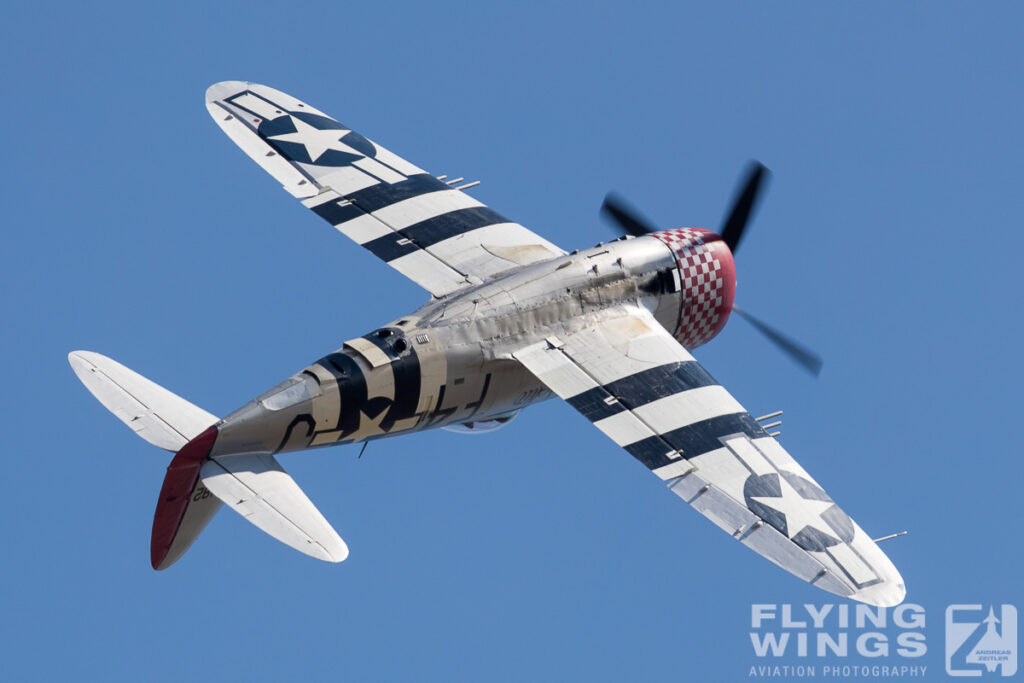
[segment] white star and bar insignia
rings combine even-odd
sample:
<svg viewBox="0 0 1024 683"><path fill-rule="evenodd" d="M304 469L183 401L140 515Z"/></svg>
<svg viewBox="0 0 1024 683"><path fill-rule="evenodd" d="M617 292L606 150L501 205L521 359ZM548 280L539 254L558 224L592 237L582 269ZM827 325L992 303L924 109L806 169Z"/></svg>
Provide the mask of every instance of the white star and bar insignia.
<svg viewBox="0 0 1024 683"><path fill-rule="evenodd" d="M834 506L834 502L826 500L817 500L805 498L789 483L785 477L779 475L778 480L781 493L777 496L750 496L752 500L779 512L785 516L787 536L791 539L805 528L809 527L832 534L831 527L821 516L825 511Z"/></svg>
<svg viewBox="0 0 1024 683"><path fill-rule="evenodd" d="M295 128L295 132L270 136L266 139L303 145L312 163L316 162L328 149L359 156L363 156L361 152L341 142L341 138L348 134L350 130L337 128L319 129L293 115L289 115Z"/></svg>

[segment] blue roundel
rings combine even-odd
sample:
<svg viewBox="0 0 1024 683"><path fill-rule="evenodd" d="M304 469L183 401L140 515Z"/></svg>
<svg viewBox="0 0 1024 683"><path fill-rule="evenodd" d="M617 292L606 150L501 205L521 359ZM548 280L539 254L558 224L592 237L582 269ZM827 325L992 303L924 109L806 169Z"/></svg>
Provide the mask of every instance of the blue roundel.
<svg viewBox="0 0 1024 683"><path fill-rule="evenodd" d="M803 549L811 551L822 551L841 542L852 542L854 535L854 526L852 521L819 486L795 474L785 471L760 475L752 474L744 483L744 495L745 503L749 509ZM780 477L784 477L787 484L802 500L832 503L817 516L817 522L802 523L802 529L792 530L784 510L795 504L799 505L799 499L786 501L784 496L793 494L784 492ZM779 504L773 508L772 499L779 499Z"/></svg>
<svg viewBox="0 0 1024 683"><path fill-rule="evenodd" d="M257 130L258 134L281 155L292 161L321 166L348 166L364 157L374 157L377 149L370 141L336 121L327 117L303 111L290 111L283 115L260 123ZM350 153L334 149L327 149L316 159L311 159L307 147L300 142L273 139L274 137L298 132L292 118L293 117L319 130L339 130L338 140L359 154Z"/></svg>

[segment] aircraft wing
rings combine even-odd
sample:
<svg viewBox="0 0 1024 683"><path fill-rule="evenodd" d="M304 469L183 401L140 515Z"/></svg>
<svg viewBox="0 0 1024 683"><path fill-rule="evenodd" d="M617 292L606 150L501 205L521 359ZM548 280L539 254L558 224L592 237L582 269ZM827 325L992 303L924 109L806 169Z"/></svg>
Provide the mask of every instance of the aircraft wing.
<svg viewBox="0 0 1024 683"><path fill-rule="evenodd" d="M819 485L745 409L697 363L645 309L621 309L616 316L558 338L552 337L511 354L541 381L591 421L595 426L666 482L669 489L740 542L801 579L827 591L869 604L889 606L901 603L906 591L901 575L874 541L837 506Z"/></svg>
<svg viewBox="0 0 1024 683"><path fill-rule="evenodd" d="M510 221L472 197L377 145L309 105L270 87L237 81L226 81L211 86L207 92L207 107L217 124L254 160L306 206L350 238L439 298L463 287L475 285L516 268L562 255L566 252L521 225Z"/></svg>

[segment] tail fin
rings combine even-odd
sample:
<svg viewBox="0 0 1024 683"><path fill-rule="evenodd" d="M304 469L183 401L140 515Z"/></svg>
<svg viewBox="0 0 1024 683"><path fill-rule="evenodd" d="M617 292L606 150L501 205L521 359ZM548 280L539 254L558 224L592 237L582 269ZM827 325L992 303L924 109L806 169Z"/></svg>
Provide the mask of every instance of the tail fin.
<svg viewBox="0 0 1024 683"><path fill-rule="evenodd" d="M69 362L81 381L100 402L144 439L155 445L175 452L164 479L154 517L151 541L151 562L154 569L164 569L178 560L202 531L224 501L254 525L280 541L310 556L329 562L340 562L348 556L348 547L294 481L270 454L238 454L210 456L218 435L218 418L110 359L94 352L76 351L69 354Z"/></svg>
<svg viewBox="0 0 1024 683"><path fill-rule="evenodd" d="M206 489L199 476L202 462L215 442L218 418L111 359L95 352L75 351L68 356L71 367L89 391L111 412L149 443L177 453L167 471L155 514L151 542L151 560L154 569L165 569L181 557L220 508L220 500Z"/></svg>

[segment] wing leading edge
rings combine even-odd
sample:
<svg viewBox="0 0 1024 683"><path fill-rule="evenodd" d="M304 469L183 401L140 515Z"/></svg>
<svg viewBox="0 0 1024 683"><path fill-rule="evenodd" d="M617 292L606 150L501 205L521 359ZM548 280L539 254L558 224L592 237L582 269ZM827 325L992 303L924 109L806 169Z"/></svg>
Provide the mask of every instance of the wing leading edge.
<svg viewBox="0 0 1024 683"><path fill-rule="evenodd" d="M563 250L519 224L510 221L482 203L351 130L311 106L272 88L238 81L225 81L211 86L207 92L207 108L218 125L246 153L304 205L360 245L438 297L529 264L564 255Z"/></svg>
<svg viewBox="0 0 1024 683"><path fill-rule="evenodd" d="M541 381L591 421L594 425L665 481L669 489L740 542L801 579L834 594L875 605L890 606L900 603L906 594L903 579L888 557L753 417L721 386L643 309L631 308L612 318L561 338L550 338L512 354Z"/></svg>

